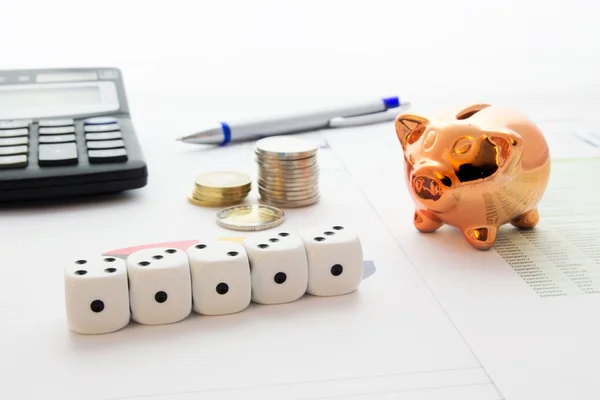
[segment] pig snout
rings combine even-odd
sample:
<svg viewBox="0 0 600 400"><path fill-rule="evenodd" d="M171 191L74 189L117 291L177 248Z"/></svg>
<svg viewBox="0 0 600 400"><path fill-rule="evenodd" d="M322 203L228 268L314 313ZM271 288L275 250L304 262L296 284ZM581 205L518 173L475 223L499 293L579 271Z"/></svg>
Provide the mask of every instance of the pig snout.
<svg viewBox="0 0 600 400"><path fill-rule="evenodd" d="M411 174L411 182L412 190L417 199L422 205L435 211L443 211L451 206L452 198L447 192L452 188L453 183L448 173L445 172L446 168L438 163L427 160L418 162L415 166Z"/></svg>

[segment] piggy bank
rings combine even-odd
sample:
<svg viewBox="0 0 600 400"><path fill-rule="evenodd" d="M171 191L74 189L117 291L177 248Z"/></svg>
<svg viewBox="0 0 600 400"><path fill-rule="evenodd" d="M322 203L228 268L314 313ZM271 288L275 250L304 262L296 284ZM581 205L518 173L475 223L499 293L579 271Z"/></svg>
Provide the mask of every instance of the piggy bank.
<svg viewBox="0 0 600 400"><path fill-rule="evenodd" d="M445 224L459 228L468 243L476 249L487 250L494 246L500 225L509 223L520 229L530 229L535 227L539 220L537 206L546 189L550 171L550 158L548 146L542 133L534 123L516 110L485 104L476 104L465 108L446 111L432 117L409 114L399 115L395 121L395 130L403 150L405 162L406 181L415 204L414 225L420 232L430 233L435 231Z"/></svg>

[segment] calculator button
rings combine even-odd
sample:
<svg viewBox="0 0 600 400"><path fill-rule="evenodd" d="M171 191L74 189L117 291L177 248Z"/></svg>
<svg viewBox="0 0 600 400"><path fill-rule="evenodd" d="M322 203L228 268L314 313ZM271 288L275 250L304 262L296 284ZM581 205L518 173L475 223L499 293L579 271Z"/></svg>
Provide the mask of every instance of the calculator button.
<svg viewBox="0 0 600 400"><path fill-rule="evenodd" d="M0 169L17 168L27 167L27 155L13 155L11 156L0 156Z"/></svg>
<svg viewBox="0 0 600 400"><path fill-rule="evenodd" d="M111 140L95 141L91 141L87 142L87 148L90 149L104 149L117 148L121 148L125 147L125 145L124 141L119 139L120 140Z"/></svg>
<svg viewBox="0 0 600 400"><path fill-rule="evenodd" d="M77 164L77 147L75 143L62 143L60 144L41 144L39 147L39 153L38 155L39 165L43 166L56 165L62 165Z"/></svg>
<svg viewBox="0 0 600 400"><path fill-rule="evenodd" d="M107 150L89 150L88 155L91 163L99 163L114 162L127 161L127 154L125 149L109 149Z"/></svg>
<svg viewBox="0 0 600 400"><path fill-rule="evenodd" d="M37 123L41 127L53 127L70 126L74 125L74 120L72 119L48 119L46 120L41 120Z"/></svg>
<svg viewBox="0 0 600 400"><path fill-rule="evenodd" d="M60 134L75 133L75 127L71 126L66 126L68 127L43 127L39 128L39 134L42 135L47 135L45 134L53 135Z"/></svg>
<svg viewBox="0 0 600 400"><path fill-rule="evenodd" d="M27 154L28 152L28 146L21 145L21 146L0 147L0 156L6 155L10 155Z"/></svg>
<svg viewBox="0 0 600 400"><path fill-rule="evenodd" d="M84 120L84 125L100 125L111 124L115 124L117 123L117 119L112 117L95 117Z"/></svg>
<svg viewBox="0 0 600 400"><path fill-rule="evenodd" d="M20 136L22 137L17 137L1 138L0 136L0 147L5 146L6 146L27 145L29 142L29 138L26 136Z"/></svg>
<svg viewBox="0 0 600 400"><path fill-rule="evenodd" d="M88 133L84 136L87 138L85 139L90 141L95 140L108 140L121 139L122 137L121 132L119 131L115 131L113 132L104 132L92 133Z"/></svg>
<svg viewBox="0 0 600 400"><path fill-rule="evenodd" d="M13 129L24 128L28 128L32 121L28 120L8 120L6 121L0 121L0 129Z"/></svg>
<svg viewBox="0 0 600 400"><path fill-rule="evenodd" d="M27 136L29 132L30 131L26 128L17 128L19 129L14 129L0 130L0 138L7 137L23 136Z"/></svg>
<svg viewBox="0 0 600 400"><path fill-rule="evenodd" d="M42 143L58 143L75 142L77 137L73 134L68 134L66 135L44 135L39 137L39 142Z"/></svg>
<svg viewBox="0 0 600 400"><path fill-rule="evenodd" d="M103 132L114 131L119 130L119 125L117 124L107 124L103 125L90 125L84 126L84 131L87 132Z"/></svg>

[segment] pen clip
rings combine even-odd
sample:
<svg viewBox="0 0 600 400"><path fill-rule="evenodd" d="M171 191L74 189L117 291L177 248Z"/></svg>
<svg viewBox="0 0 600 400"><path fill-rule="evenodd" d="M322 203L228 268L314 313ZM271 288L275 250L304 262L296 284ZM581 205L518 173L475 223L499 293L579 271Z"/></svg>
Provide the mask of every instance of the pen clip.
<svg viewBox="0 0 600 400"><path fill-rule="evenodd" d="M328 126L331 128L348 127L373 124L390 121L394 120L399 114L399 109L407 107L411 104L408 102L404 102L400 107L392 108L385 111L372 113L361 115L345 117L336 117L331 119Z"/></svg>

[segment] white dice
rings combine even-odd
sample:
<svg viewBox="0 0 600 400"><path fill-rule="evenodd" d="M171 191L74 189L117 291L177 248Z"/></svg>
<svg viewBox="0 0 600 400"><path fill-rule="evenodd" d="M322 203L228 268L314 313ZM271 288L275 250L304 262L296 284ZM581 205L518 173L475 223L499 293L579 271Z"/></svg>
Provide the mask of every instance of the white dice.
<svg viewBox="0 0 600 400"><path fill-rule="evenodd" d="M305 246L308 262L308 282L307 293L317 296L336 296L351 293L357 289L363 279L363 252L361 243L357 234L340 225L332 225L328 226L317 226L298 232Z"/></svg>
<svg viewBox="0 0 600 400"><path fill-rule="evenodd" d="M242 243L248 255L251 271L252 301L261 304L278 304L296 301L306 293L308 281L308 266L306 252L302 240L297 234L283 231L261 232L250 235Z"/></svg>
<svg viewBox="0 0 600 400"><path fill-rule="evenodd" d="M64 272L66 316L69 329L82 334L101 334L113 332L123 328L130 323L130 310L127 269L124 261L118 258L93 256L95 257L77 260L66 267Z"/></svg>
<svg viewBox="0 0 600 400"><path fill-rule="evenodd" d="M127 266L130 286L129 291L130 297L131 315L133 320L143 325L158 325L178 322L189 316L192 310L192 300L191 279L188 258L184 251L173 248L161 248L144 249L137 251L127 257Z"/></svg>
<svg viewBox="0 0 600 400"><path fill-rule="evenodd" d="M226 241L213 240L191 246L187 250L190 266L192 286L193 310L199 314L208 315L220 315L236 313L242 311L248 307L251 301L251 281L249 261L244 247L238 243Z"/></svg>

